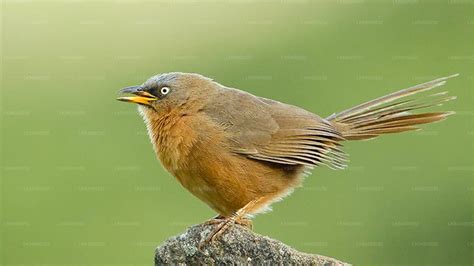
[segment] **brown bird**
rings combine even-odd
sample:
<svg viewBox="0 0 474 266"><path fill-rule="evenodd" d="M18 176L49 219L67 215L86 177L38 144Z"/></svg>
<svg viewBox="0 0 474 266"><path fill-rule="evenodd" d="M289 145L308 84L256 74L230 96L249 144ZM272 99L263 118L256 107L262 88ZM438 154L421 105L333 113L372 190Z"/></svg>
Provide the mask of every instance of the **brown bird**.
<svg viewBox="0 0 474 266"><path fill-rule="evenodd" d="M427 93L424 97L416 97L418 93L426 92L445 83L447 79L458 75L441 78L384 96L323 118L301 108L261 97L233 88L229 88L201 75L186 73L167 73L152 77L143 84L122 89L120 93L130 93L134 96L117 98L119 100L139 104L139 112L143 117L155 152L164 167L189 191L220 214L207 222L219 224L208 240L213 240L234 223L249 225L252 216L268 209L272 203L286 196L301 184L303 176L314 167L323 165L336 169L346 168L346 154L340 149L343 141L371 139L383 134L401 132L419 129L416 125L443 120L454 112L439 112L411 113L423 108L439 105L455 98L444 92Z"/></svg>

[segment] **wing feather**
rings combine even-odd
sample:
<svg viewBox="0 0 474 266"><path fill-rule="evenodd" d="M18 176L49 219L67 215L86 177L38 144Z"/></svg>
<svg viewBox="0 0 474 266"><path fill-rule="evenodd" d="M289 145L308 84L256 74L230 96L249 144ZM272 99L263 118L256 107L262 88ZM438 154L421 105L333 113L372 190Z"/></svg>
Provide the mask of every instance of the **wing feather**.
<svg viewBox="0 0 474 266"><path fill-rule="evenodd" d="M225 89L220 93L219 105L225 105L225 109L215 105L207 107L205 111L219 124L227 125L224 130L230 135L232 151L252 159L287 165L301 165L311 168L315 166L324 165L334 169L346 168L347 156L340 148L340 142L344 140L341 134L327 121L301 108L262 98L241 91L230 89ZM233 109L235 100L239 102L239 109ZM222 109L228 112L223 114Z"/></svg>

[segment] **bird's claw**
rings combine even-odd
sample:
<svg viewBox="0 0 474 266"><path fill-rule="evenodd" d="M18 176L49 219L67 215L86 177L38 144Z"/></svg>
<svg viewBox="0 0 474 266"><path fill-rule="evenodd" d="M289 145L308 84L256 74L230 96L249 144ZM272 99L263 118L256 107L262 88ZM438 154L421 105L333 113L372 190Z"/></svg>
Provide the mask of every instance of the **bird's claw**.
<svg viewBox="0 0 474 266"><path fill-rule="evenodd" d="M217 225L211 233L204 240L199 243L198 247L201 251L204 246L213 243L234 224L238 224L250 229L252 229L252 221L248 219L244 218L238 218L234 216L224 218L219 216L202 223L205 225Z"/></svg>

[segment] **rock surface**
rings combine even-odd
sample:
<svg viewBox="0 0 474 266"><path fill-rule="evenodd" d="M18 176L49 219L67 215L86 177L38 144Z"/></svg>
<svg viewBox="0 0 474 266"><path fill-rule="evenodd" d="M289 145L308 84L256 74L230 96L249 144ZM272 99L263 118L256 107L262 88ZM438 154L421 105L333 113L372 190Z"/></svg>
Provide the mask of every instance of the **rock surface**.
<svg viewBox="0 0 474 266"><path fill-rule="evenodd" d="M276 240L263 236L257 234L246 228L239 225L235 225L230 228L213 243L206 245L200 250L198 246L202 239L206 239L213 230L215 225L196 225L189 228L182 234L171 238L166 241L156 249L155 258L155 265L172 264L189 264L193 265L200 264L234 264L271 265L275 264L292 265L323 265L327 266L344 265L351 265L325 256L300 252Z"/></svg>

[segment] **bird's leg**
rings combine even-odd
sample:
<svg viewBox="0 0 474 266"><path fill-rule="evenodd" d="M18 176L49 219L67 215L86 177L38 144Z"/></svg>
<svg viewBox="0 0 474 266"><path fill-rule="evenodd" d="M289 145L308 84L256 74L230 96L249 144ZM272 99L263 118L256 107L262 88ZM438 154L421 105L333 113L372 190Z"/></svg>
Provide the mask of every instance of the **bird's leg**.
<svg viewBox="0 0 474 266"><path fill-rule="evenodd" d="M218 215L202 223L204 225L212 225L224 223L223 222L227 218L221 215ZM241 217L243 218L234 221L235 224L238 224L248 228L251 229L253 228L253 225L251 220L244 217Z"/></svg>
<svg viewBox="0 0 474 266"><path fill-rule="evenodd" d="M244 216L257 205L261 200L257 199L250 202L236 212L234 215L227 217L218 216L219 218L222 217L220 220L214 219L207 221L206 224L217 224L217 226L211 234L207 238L207 239L200 244L201 248L203 244L212 243L220 236L231 226L235 224L239 224L251 229L252 227L252 221Z"/></svg>
<svg viewBox="0 0 474 266"><path fill-rule="evenodd" d="M252 230L253 227L252 220L245 218L243 214L242 217L237 217L237 214L227 217L219 215L204 222L203 225L217 225L217 226L210 235L203 240L198 244L198 249L202 250L204 246L215 241L218 237L224 233L230 226L234 224L238 224L248 228Z"/></svg>
<svg viewBox="0 0 474 266"><path fill-rule="evenodd" d="M216 215L216 216L204 222L203 225L212 225L220 223L225 219L225 217L221 215Z"/></svg>

